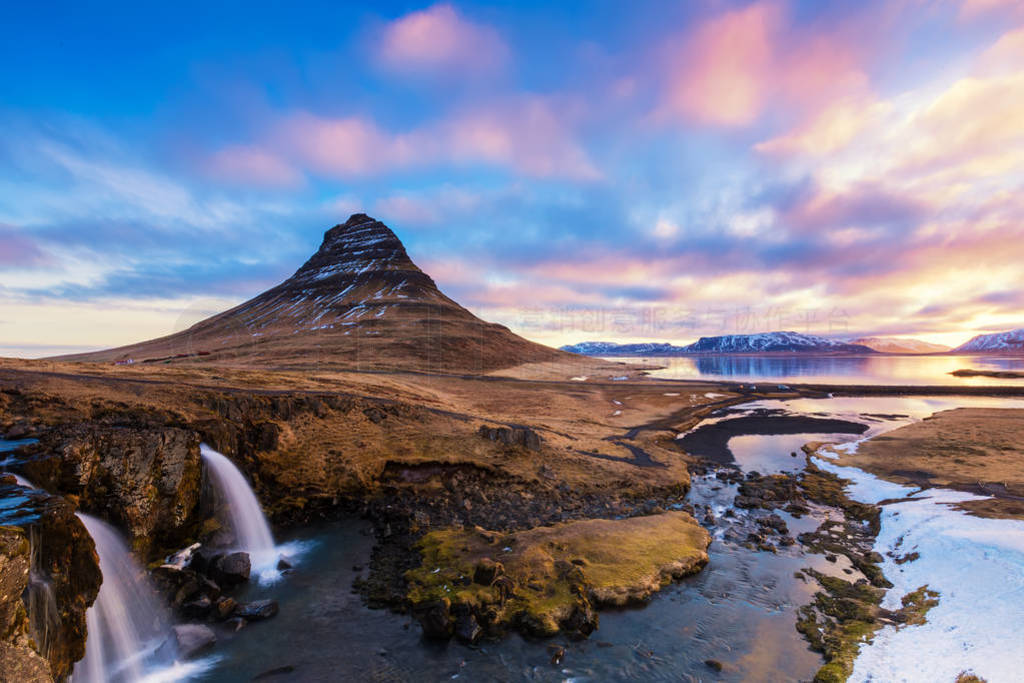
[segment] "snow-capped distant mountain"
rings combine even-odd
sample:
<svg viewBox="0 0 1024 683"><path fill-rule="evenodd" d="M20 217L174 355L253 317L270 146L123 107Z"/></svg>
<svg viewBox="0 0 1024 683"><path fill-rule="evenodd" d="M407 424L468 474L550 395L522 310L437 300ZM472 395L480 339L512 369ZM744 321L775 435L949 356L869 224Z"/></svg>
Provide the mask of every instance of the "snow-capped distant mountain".
<svg viewBox="0 0 1024 683"><path fill-rule="evenodd" d="M866 346L823 337L792 332L771 332L758 334L703 337L694 343L686 346L677 346L667 343L618 344L610 342L593 341L560 347L565 351L591 356L662 356L707 353L758 353L781 352L858 353L875 353L872 349Z"/></svg>
<svg viewBox="0 0 1024 683"><path fill-rule="evenodd" d="M685 348L687 353L755 353L780 352L873 353L872 349L865 346L828 338L789 331L774 332L744 335L730 335L710 337L703 337Z"/></svg>
<svg viewBox="0 0 1024 683"><path fill-rule="evenodd" d="M611 342L593 341L589 341L576 344L562 346L559 350L590 356L641 356L646 355L655 356L685 353L685 348L667 343L649 343L619 344Z"/></svg>
<svg viewBox="0 0 1024 683"><path fill-rule="evenodd" d="M862 337L850 341L850 343L866 346L877 352L895 354L917 354L940 353L948 352L951 348L944 345L927 342L915 339L911 339L884 337Z"/></svg>
<svg viewBox="0 0 1024 683"><path fill-rule="evenodd" d="M954 352L979 352L1002 351L1024 351L1024 327L1014 330L998 333L978 335L955 349Z"/></svg>

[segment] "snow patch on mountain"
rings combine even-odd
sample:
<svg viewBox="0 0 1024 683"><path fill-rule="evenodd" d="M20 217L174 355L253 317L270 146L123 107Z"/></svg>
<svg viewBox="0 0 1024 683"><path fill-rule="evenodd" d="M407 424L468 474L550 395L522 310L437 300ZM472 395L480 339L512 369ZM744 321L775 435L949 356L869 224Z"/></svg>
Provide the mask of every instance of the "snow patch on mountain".
<svg viewBox="0 0 1024 683"><path fill-rule="evenodd" d="M1006 332L978 335L954 350L958 352L1003 351L1017 351L1024 350L1024 327Z"/></svg>

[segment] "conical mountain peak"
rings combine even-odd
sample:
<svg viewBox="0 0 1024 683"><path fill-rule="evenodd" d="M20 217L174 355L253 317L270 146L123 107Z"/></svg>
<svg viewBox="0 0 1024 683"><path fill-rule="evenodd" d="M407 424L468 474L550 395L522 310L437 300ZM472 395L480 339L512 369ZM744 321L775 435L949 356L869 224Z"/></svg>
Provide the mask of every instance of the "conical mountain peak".
<svg viewBox="0 0 1024 683"><path fill-rule="evenodd" d="M314 285L326 281L337 284L343 281L356 279L368 281L376 277L392 277L397 271L406 273L420 284L435 288L434 284L410 259L400 239L383 223L359 212L351 216L345 223L337 225L326 231L320 249L290 278L295 284Z"/></svg>
<svg viewBox="0 0 1024 683"><path fill-rule="evenodd" d="M236 307L195 324L187 330L169 336L121 348L69 357L74 360L132 360L136 362L170 362L196 360L291 367L334 365L340 367L399 367L422 370L484 371L524 362L562 358L564 353L524 340L502 326L484 322L441 292L431 278L414 264L397 235L386 224L359 212L325 232L320 248L287 280Z"/></svg>

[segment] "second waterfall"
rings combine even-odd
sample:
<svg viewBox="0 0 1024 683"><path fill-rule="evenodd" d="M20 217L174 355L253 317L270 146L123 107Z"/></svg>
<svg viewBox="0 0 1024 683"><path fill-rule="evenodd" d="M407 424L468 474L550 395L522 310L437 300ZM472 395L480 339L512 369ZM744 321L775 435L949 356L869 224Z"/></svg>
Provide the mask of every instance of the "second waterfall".
<svg viewBox="0 0 1024 683"><path fill-rule="evenodd" d="M206 462L218 508L234 534L234 547L249 554L254 570L265 580L276 577L276 567L279 557L270 527L260 505L247 480L241 472L227 457L202 443L201 448L202 459Z"/></svg>

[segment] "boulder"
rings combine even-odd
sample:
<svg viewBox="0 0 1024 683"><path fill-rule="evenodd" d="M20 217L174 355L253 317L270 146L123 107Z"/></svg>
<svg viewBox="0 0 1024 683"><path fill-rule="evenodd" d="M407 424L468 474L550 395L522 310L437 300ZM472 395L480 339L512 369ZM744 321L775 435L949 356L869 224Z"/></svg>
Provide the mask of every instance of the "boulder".
<svg viewBox="0 0 1024 683"><path fill-rule="evenodd" d="M482 558L476 565L474 572L473 581L478 584L486 586L492 585L497 578L504 574L504 568L502 564L489 558Z"/></svg>
<svg viewBox="0 0 1024 683"><path fill-rule="evenodd" d="M249 621L256 621L268 619L277 615L279 611L279 607L277 601L268 599L266 600L260 600L244 604L237 605L234 610L234 615L245 619Z"/></svg>
<svg viewBox="0 0 1024 683"><path fill-rule="evenodd" d="M217 600L214 607L215 609L215 616L221 620L225 620L233 614L238 604L233 598L225 596Z"/></svg>
<svg viewBox="0 0 1024 683"><path fill-rule="evenodd" d="M179 656L185 659L191 658L212 647L216 642L216 635L210 627L200 624L180 624L173 627L173 631L177 645Z"/></svg>
<svg viewBox="0 0 1024 683"><path fill-rule="evenodd" d="M251 563L248 553L242 552L235 552L218 556L212 563L209 574L214 581L223 586L234 586L249 580L251 569Z"/></svg>

